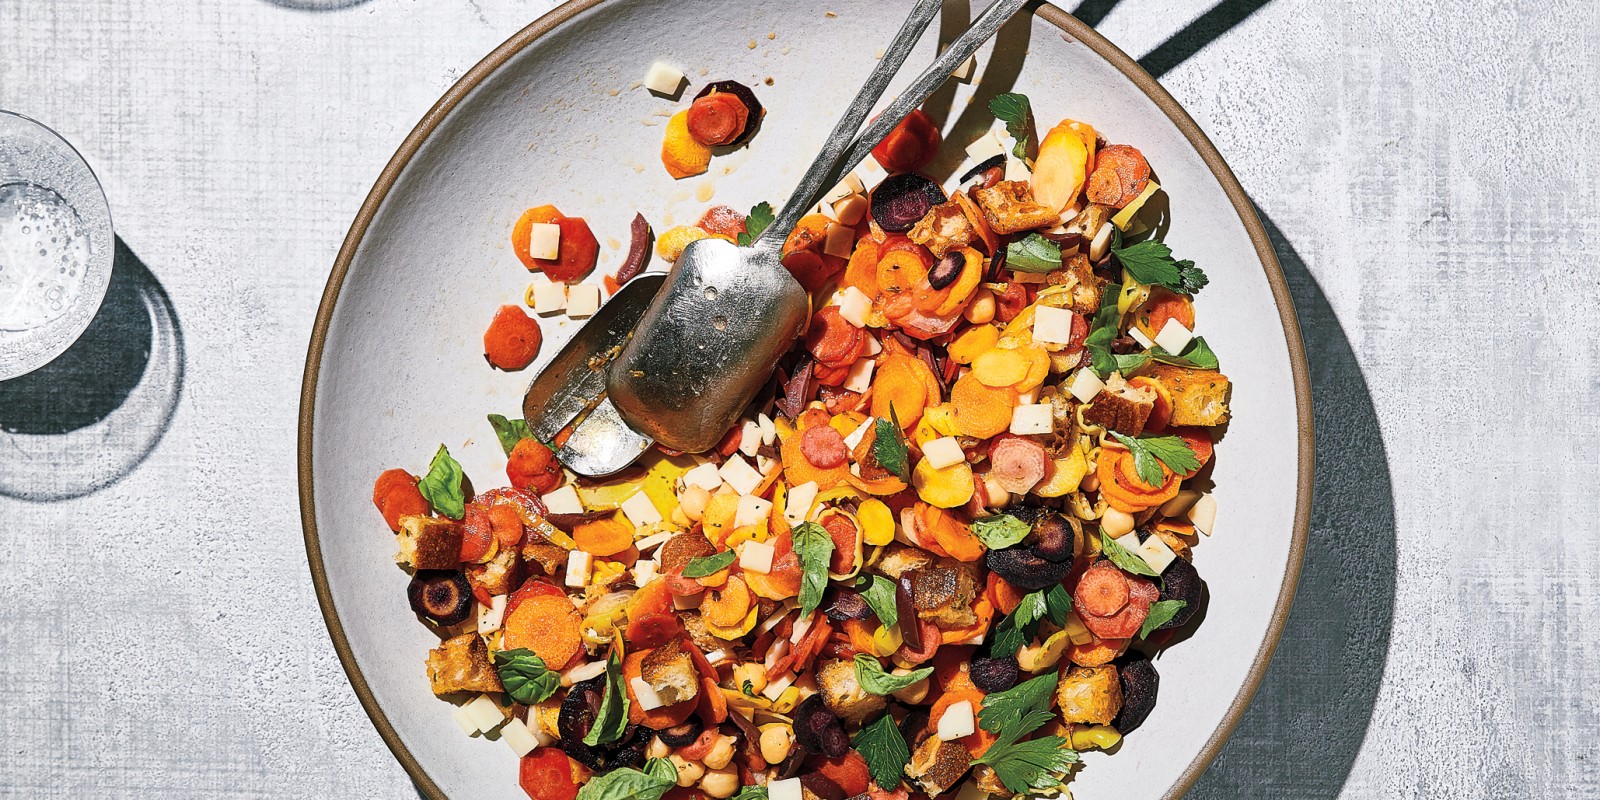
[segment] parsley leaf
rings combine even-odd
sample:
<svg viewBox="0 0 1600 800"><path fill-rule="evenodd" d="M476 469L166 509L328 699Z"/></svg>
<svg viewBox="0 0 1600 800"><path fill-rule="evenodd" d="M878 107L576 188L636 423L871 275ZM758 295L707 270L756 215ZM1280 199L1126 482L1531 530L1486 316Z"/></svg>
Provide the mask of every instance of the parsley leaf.
<svg viewBox="0 0 1600 800"><path fill-rule="evenodd" d="M618 649L613 648L607 662L605 688L601 705L590 731L582 738L585 745L596 746L616 741L621 738L628 722L629 701L623 686L622 665Z"/></svg>
<svg viewBox="0 0 1600 800"><path fill-rule="evenodd" d="M1020 743L1016 741L1022 734L1008 732L1004 734L980 757L972 763L990 765L1006 788L1021 794L1048 789L1061 783L1061 774L1069 764L1077 762L1079 757L1076 751L1066 747L1066 740L1058 736L1049 736Z"/></svg>
<svg viewBox="0 0 1600 800"><path fill-rule="evenodd" d="M929 677L933 671L932 667L914 670L906 675L894 675L885 671L877 658L866 654L856 654L854 661L857 680L865 691L876 695L885 696L901 690Z"/></svg>
<svg viewBox="0 0 1600 800"><path fill-rule="evenodd" d="M1011 614L1007 615L995 628L995 637L990 653L995 656L1012 656L1037 634L1039 620L1047 617L1058 626L1064 624L1072 607L1071 597L1061 585L1057 584L1048 589L1042 589L1025 595Z"/></svg>
<svg viewBox="0 0 1600 800"><path fill-rule="evenodd" d="M668 759L652 758L647 761L642 770L626 767L617 768L595 776L581 787L577 794L577 800L658 800L677 783L677 770Z"/></svg>
<svg viewBox="0 0 1600 800"><path fill-rule="evenodd" d="M887 791L893 791L893 787L898 787L911 755L909 748L890 714L884 713L874 722L864 727L851 743L863 757L874 782L880 787L890 787Z"/></svg>
<svg viewBox="0 0 1600 800"><path fill-rule="evenodd" d="M1152 239L1136 243L1127 247L1113 247L1111 251L1125 270L1139 283L1160 285L1180 294L1192 295L1209 283L1207 276L1189 260L1178 261L1173 258L1170 249L1165 243Z"/></svg>
<svg viewBox="0 0 1600 800"><path fill-rule="evenodd" d="M688 562L683 571L683 576L687 578L698 578L708 576L728 567L738 558L738 554L733 550L727 550L708 556L695 558Z"/></svg>
<svg viewBox="0 0 1600 800"><path fill-rule="evenodd" d="M461 466L449 453L445 445L441 444L430 465L429 471L418 484L419 490L434 508L447 517L458 520L463 518L465 500L463 486L464 473Z"/></svg>
<svg viewBox="0 0 1600 800"><path fill-rule="evenodd" d="M798 555L802 572L802 581L799 595L801 616L809 614L818 607L829 580L828 569L834 547L833 539L818 523L806 522L793 529L793 546Z"/></svg>
<svg viewBox="0 0 1600 800"><path fill-rule="evenodd" d="M861 575L856 585L856 589L884 627L892 627L898 623L898 611L896 601L896 586L895 582L881 575Z"/></svg>
<svg viewBox="0 0 1600 800"><path fill-rule="evenodd" d="M1150 608L1147 617L1138 634L1139 639L1145 639L1149 634L1168 622L1187 606L1186 601L1178 600L1161 600L1154 603Z"/></svg>
<svg viewBox="0 0 1600 800"><path fill-rule="evenodd" d="M738 234L736 243L740 246L750 246L758 239L762 232L776 220L771 204L763 201L752 208L745 221L745 232Z"/></svg>
<svg viewBox="0 0 1600 800"><path fill-rule="evenodd" d="M1141 557L1131 552L1112 539L1102 529L1101 534L1102 552L1118 567L1123 570L1134 574L1152 577L1160 577L1158 573Z"/></svg>
<svg viewBox="0 0 1600 800"><path fill-rule="evenodd" d="M973 533L990 549L1002 549L1019 543L1031 532L1032 526L1010 514L1000 514L975 521L969 525Z"/></svg>
<svg viewBox="0 0 1600 800"><path fill-rule="evenodd" d="M1109 377L1111 373L1118 370L1118 361L1110 349L1111 343L1119 333L1121 315L1117 307L1117 298L1121 290L1119 284L1111 283L1103 289L1100 307L1090 324L1090 330L1085 339L1084 344L1090 355L1090 367L1103 379Z"/></svg>
<svg viewBox="0 0 1600 800"><path fill-rule="evenodd" d="M1058 680L1058 673L1052 670L1044 674L1001 692L991 693L984 697L978 719L979 726L991 732L1014 731L1018 737L1038 728L1054 717L1048 709Z"/></svg>
<svg viewBox="0 0 1600 800"><path fill-rule="evenodd" d="M1197 456L1184 440L1176 436L1141 437L1136 439L1111 430L1112 437L1129 449L1134 458L1134 466L1139 480L1150 486L1159 487L1164 483L1165 477L1161 468L1162 463L1174 472L1181 475L1191 473L1201 466Z"/></svg>
<svg viewBox="0 0 1600 800"><path fill-rule="evenodd" d="M521 440L534 438L525 420L521 419L512 420L497 414L489 414L487 418L494 430L505 454L509 456Z"/></svg>
<svg viewBox="0 0 1600 800"><path fill-rule="evenodd" d="M875 433L872 452L879 465L904 481L909 481L910 476L908 450L896 414L891 406L889 420L880 418L875 421Z"/></svg>
<svg viewBox="0 0 1600 800"><path fill-rule="evenodd" d="M746 785L741 788L737 794L733 796L732 800L768 800L769 796L769 787L762 785Z"/></svg>
<svg viewBox="0 0 1600 800"><path fill-rule="evenodd" d="M1030 102L1027 96L1019 93L1002 93L991 99L989 103L989 108L996 118L1006 123L1007 131L1016 141L1012 154L1018 158L1025 158L1029 138L1028 129L1028 120L1030 113Z"/></svg>
<svg viewBox="0 0 1600 800"><path fill-rule="evenodd" d="M1004 263L1005 267L1021 272L1036 273L1048 273L1062 268L1061 246L1037 233L1032 233L1021 239L1012 241L1007 245Z"/></svg>
<svg viewBox="0 0 1600 800"><path fill-rule="evenodd" d="M492 652L492 660L506 692L517 702L526 705L532 705L550 698L560 687L560 674L548 668L541 658L525 647L509 650Z"/></svg>

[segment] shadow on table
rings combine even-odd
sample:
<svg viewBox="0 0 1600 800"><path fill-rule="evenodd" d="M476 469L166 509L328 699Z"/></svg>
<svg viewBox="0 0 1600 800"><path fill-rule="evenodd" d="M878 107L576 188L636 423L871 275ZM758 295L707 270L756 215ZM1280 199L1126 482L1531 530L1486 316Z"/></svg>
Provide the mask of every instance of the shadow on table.
<svg viewBox="0 0 1600 800"><path fill-rule="evenodd" d="M179 398L184 376L183 334L172 304L161 284L119 236L115 241L113 271L102 306L86 331L65 353L37 371L0 383L0 496L49 502L85 495L114 483L137 467L166 433Z"/></svg>
<svg viewBox="0 0 1600 800"><path fill-rule="evenodd" d="M1382 436L1370 392L1351 345L1317 283L1282 232L1258 208L1294 297L1304 338L1311 377L1316 435L1316 476L1308 547L1293 610L1265 679L1225 748L1189 794L1189 798L1331 798L1339 796L1368 728L1385 667L1394 610L1396 565L1394 496Z"/></svg>
<svg viewBox="0 0 1600 800"><path fill-rule="evenodd" d="M349 8L366 3L369 0L265 0L271 4L294 10L316 12L335 11Z"/></svg>

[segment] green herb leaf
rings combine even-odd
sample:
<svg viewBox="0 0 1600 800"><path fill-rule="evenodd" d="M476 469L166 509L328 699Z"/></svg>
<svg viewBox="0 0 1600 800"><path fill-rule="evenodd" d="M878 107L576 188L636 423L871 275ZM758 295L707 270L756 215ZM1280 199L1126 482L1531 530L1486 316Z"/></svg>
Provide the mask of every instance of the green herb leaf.
<svg viewBox="0 0 1600 800"><path fill-rule="evenodd" d="M1004 266L1018 272L1039 273L1048 273L1062 268L1061 249L1059 245L1037 233L1032 233L1021 239L1012 241L1007 245Z"/></svg>
<svg viewBox="0 0 1600 800"><path fill-rule="evenodd" d="M884 576L874 574L864 575L859 578L855 588L883 625L890 628L898 623L898 611L896 601L896 583Z"/></svg>
<svg viewBox="0 0 1600 800"><path fill-rule="evenodd" d="M810 614L820 603L829 580L828 569L834 547L832 537L819 525L813 522L805 522L793 529L793 546L798 555L802 572L802 582L799 595L801 616Z"/></svg>
<svg viewBox="0 0 1600 800"><path fill-rule="evenodd" d="M1118 567L1125 571L1138 575L1153 577L1160 577L1158 573L1141 557L1129 551L1114 540L1102 530L1101 535L1101 544L1103 553Z"/></svg>
<svg viewBox="0 0 1600 800"><path fill-rule="evenodd" d="M1160 465L1164 464L1175 473L1187 474L1199 468L1200 463L1195 453L1184 440L1176 436L1142 437L1136 439L1111 430L1111 435L1130 450L1134 458L1134 464L1139 480L1150 486L1161 486L1164 482L1164 475Z"/></svg>
<svg viewBox="0 0 1600 800"><path fill-rule="evenodd" d="M1065 624L1074 604L1069 592L1061 584L1056 584L1046 591L1046 615L1057 627Z"/></svg>
<svg viewBox="0 0 1600 800"><path fill-rule="evenodd" d="M647 761L643 770L626 767L617 768L595 776L581 787L577 794L577 800L658 800L677 783L677 770L668 759L652 758Z"/></svg>
<svg viewBox="0 0 1600 800"><path fill-rule="evenodd" d="M698 578L708 576L728 567L738 558L738 554L733 550L727 550L708 556L695 558L688 562L683 571L683 576L687 578Z"/></svg>
<svg viewBox="0 0 1600 800"><path fill-rule="evenodd" d="M851 743L864 759L874 782L880 787L891 791L900 784L904 770L910 759L910 750L890 714L885 713L872 723L864 727Z"/></svg>
<svg viewBox="0 0 1600 800"><path fill-rule="evenodd" d="M1071 596L1058 584L1048 589L1042 589L1025 595L1011 614L1007 615L995 628L995 637L991 646L991 654L997 656L1011 656L1036 635L1039 621L1047 616L1057 625L1063 625L1072 606Z"/></svg>
<svg viewBox="0 0 1600 800"><path fill-rule="evenodd" d="M560 673L549 669L541 658L526 648L492 652L492 660L506 692L517 702L526 705L532 705L548 699L560 688Z"/></svg>
<svg viewBox="0 0 1600 800"><path fill-rule="evenodd" d="M1170 249L1165 243L1152 239L1124 247L1113 247L1111 251L1125 270L1139 283L1160 285L1180 294L1192 295L1208 283L1208 277L1190 260L1177 261L1173 258Z"/></svg>
<svg viewBox="0 0 1600 800"><path fill-rule="evenodd" d="M1049 710L1051 701L1059 675L1054 669L1044 674L1004 691L988 694L983 700L978 722L983 729L997 733L1003 730L1014 733L1019 737L1043 725L1053 717Z"/></svg>
<svg viewBox="0 0 1600 800"><path fill-rule="evenodd" d="M515 447L521 440L534 438L525 420L521 419L512 420L497 414L489 414L487 418L494 430L505 454L509 456Z"/></svg>
<svg viewBox="0 0 1600 800"><path fill-rule="evenodd" d="M1090 324L1090 330L1085 339L1084 346L1089 352L1091 361L1090 366L1102 379L1109 377L1111 373L1118 370L1118 361L1110 349L1111 343L1119 333L1121 315L1117 308L1117 298L1121 291L1121 286L1112 282L1103 289L1101 304Z"/></svg>
<svg viewBox="0 0 1600 800"><path fill-rule="evenodd" d="M1201 369L1209 369L1214 370L1219 368L1219 362L1217 357L1202 337L1195 337L1182 354L1176 355L1171 354L1158 346L1151 349L1150 354L1151 359L1164 363Z"/></svg>
<svg viewBox="0 0 1600 800"><path fill-rule="evenodd" d="M582 739L585 744L596 746L616 741L621 738L628 722L629 701L623 683L622 663L617 649L613 648L607 661L605 689L600 708L590 730Z"/></svg>
<svg viewBox="0 0 1600 800"><path fill-rule="evenodd" d="M1006 788L1021 794L1048 789L1060 784L1067 765L1079 761L1078 752L1066 747L1066 740L1058 736L1049 736L1020 743L1016 741L1022 734L1008 733L1000 737L975 763L989 765Z"/></svg>
<svg viewBox="0 0 1600 800"><path fill-rule="evenodd" d="M465 501L463 486L464 473L459 463L451 457L445 445L441 444L430 465L429 471L419 482L418 488L434 509L449 518L458 520L463 518Z"/></svg>
<svg viewBox="0 0 1600 800"><path fill-rule="evenodd" d="M769 787L762 785L746 785L741 788L737 794L733 796L732 800L768 800L769 796Z"/></svg>
<svg viewBox="0 0 1600 800"><path fill-rule="evenodd" d="M745 222L745 232L738 234L736 243L740 246L751 246L766 228L771 225L775 218L772 206L766 202L762 202L753 207Z"/></svg>
<svg viewBox="0 0 1600 800"><path fill-rule="evenodd" d="M902 480L909 481L910 475L908 451L895 411L891 405L890 413L891 419L887 420L880 418L875 421L875 435L872 448L873 456L881 466Z"/></svg>
<svg viewBox="0 0 1600 800"><path fill-rule="evenodd" d="M1154 603L1150 608L1147 617L1138 634L1139 639L1145 639L1149 634L1172 619L1187 606L1186 601L1178 600L1161 600Z"/></svg>
<svg viewBox="0 0 1600 800"><path fill-rule="evenodd" d="M857 679L865 691L882 696L886 696L906 688L930 676L933 671L932 667L914 670L906 675L894 675L885 671L877 658L866 654L857 654L854 660Z"/></svg>
<svg viewBox="0 0 1600 800"><path fill-rule="evenodd" d="M1016 141L1012 154L1018 158L1025 158L1029 138L1028 127L1028 120L1030 113L1030 102L1027 96L1019 93L1002 93L991 99L989 103L989 108L996 118L1006 123L1007 131Z"/></svg>
<svg viewBox="0 0 1600 800"><path fill-rule="evenodd" d="M970 527L974 534L990 549L1002 549L1020 543L1031 530L1031 525L1010 514L1000 514L974 521Z"/></svg>

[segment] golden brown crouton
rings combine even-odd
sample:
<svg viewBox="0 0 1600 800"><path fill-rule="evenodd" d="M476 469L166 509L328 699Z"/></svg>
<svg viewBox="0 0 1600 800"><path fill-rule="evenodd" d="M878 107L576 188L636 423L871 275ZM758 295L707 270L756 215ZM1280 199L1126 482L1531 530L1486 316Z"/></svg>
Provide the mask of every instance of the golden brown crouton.
<svg viewBox="0 0 1600 800"><path fill-rule="evenodd" d="M934 256L942 258L947 252L967 246L974 240L976 232L959 205L954 202L947 202L933 207L908 233L909 239L928 248Z"/></svg>
<svg viewBox="0 0 1600 800"><path fill-rule="evenodd" d="M453 692L499 692L503 690L499 677L491 662L486 645L474 631L443 641L440 646L430 651L427 658L427 669L433 692L438 696Z"/></svg>
<svg viewBox="0 0 1600 800"><path fill-rule="evenodd" d="M904 772L913 786L931 797L941 794L954 786L966 773L973 759L965 746L957 742L940 740L937 736L928 736L916 749Z"/></svg>
<svg viewBox="0 0 1600 800"><path fill-rule="evenodd" d="M1155 390L1142 386L1135 386L1128 383L1118 374L1114 373L1105 383L1105 389L1095 396L1083 413L1083 419L1090 424L1101 426L1129 436L1137 437L1141 434L1157 397Z"/></svg>
<svg viewBox="0 0 1600 800"><path fill-rule="evenodd" d="M1217 426L1228 422L1230 413L1227 405L1232 386L1226 376L1215 370L1202 370L1157 363L1153 363L1140 372L1159 381L1172 397L1171 425Z"/></svg>
<svg viewBox="0 0 1600 800"><path fill-rule="evenodd" d="M975 198L986 220L995 233L1006 234L1054 225L1060 222L1058 214L1034 201L1028 181L1001 181L992 187L974 191Z"/></svg>
<svg viewBox="0 0 1600 800"><path fill-rule="evenodd" d="M1116 666L1110 665L1095 667L1085 667L1073 666L1061 677L1056 690L1057 699L1064 722L1091 724L1109 724L1121 709L1123 698Z"/></svg>
<svg viewBox="0 0 1600 800"><path fill-rule="evenodd" d="M1081 252L1066 259L1063 264L1063 268L1049 273L1046 280L1048 284L1069 286L1068 295L1070 301L1065 307L1075 313L1091 318L1099 310L1103 289L1102 281L1093 274L1093 268L1087 256Z"/></svg>
<svg viewBox="0 0 1600 800"><path fill-rule="evenodd" d="M523 571L518 568L518 559L516 549L511 547L496 547L493 556L484 564L467 568L467 576L474 586L486 589L490 595L508 594L512 587L514 573Z"/></svg>
<svg viewBox="0 0 1600 800"><path fill-rule="evenodd" d="M689 654L683 649L679 640L674 639L648 652L641 662L641 677L657 694L663 703L669 705L696 697L699 690L699 676Z"/></svg>
<svg viewBox="0 0 1600 800"><path fill-rule="evenodd" d="M897 543L889 545L876 566L877 571L897 581L903 573L928 566L932 563L932 556L924 550Z"/></svg>
<svg viewBox="0 0 1600 800"><path fill-rule="evenodd" d="M885 708L887 703L883 697L866 692L858 681L853 661L834 660L824 664L817 670L816 681L827 708L840 718L852 724L859 725Z"/></svg>
<svg viewBox="0 0 1600 800"><path fill-rule="evenodd" d="M920 617L930 620L943 628L960 628L972 625L977 619L972 604L981 587L976 565L947 558L938 558L929 566L910 573L913 604Z"/></svg>
<svg viewBox="0 0 1600 800"><path fill-rule="evenodd" d="M401 516L397 541L400 549L396 557L397 562L416 570L436 570L455 569L459 564L459 557L463 535L457 524L450 520L418 515Z"/></svg>

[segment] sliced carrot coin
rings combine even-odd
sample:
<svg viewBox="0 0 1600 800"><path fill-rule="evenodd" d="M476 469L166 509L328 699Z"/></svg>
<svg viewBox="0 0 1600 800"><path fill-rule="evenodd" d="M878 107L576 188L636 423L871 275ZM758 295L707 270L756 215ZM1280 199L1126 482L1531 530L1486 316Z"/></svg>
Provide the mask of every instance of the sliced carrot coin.
<svg viewBox="0 0 1600 800"><path fill-rule="evenodd" d="M1084 572L1074 593L1074 599L1080 609L1087 615L1110 617L1121 611L1129 603L1130 591L1128 580L1119 568L1107 561L1096 563Z"/></svg>
<svg viewBox="0 0 1600 800"><path fill-rule="evenodd" d="M614 516L580 523L573 528L572 537L579 550L600 557L616 555L630 548L633 542L632 531L627 524L619 520Z"/></svg>
<svg viewBox="0 0 1600 800"><path fill-rule="evenodd" d="M1017 398L1016 392L1010 388L994 388L985 385L972 374L968 373L957 380L951 391L951 402L954 407L956 424L963 434L979 438L989 438L1008 429Z"/></svg>
<svg viewBox="0 0 1600 800"><path fill-rule="evenodd" d="M972 363L972 376L985 385L992 388L1008 387L1018 383L1028 376L1031 365L1030 359L1016 350L1010 349L993 348L978 355Z"/></svg>
<svg viewBox="0 0 1600 800"><path fill-rule="evenodd" d="M564 665L582 648L581 629L581 618L572 604L566 597L541 594L524 600L504 621L503 650L526 648L538 656L548 665Z"/></svg>

